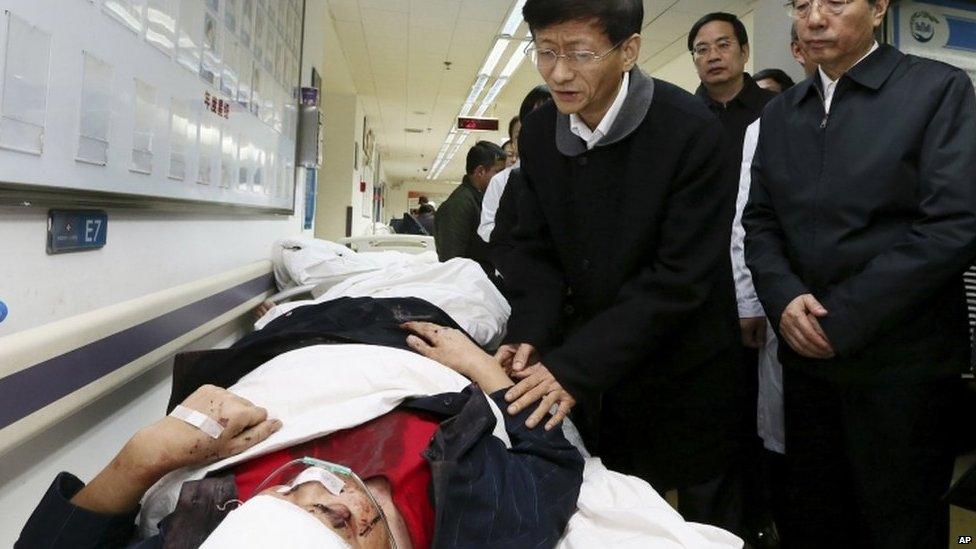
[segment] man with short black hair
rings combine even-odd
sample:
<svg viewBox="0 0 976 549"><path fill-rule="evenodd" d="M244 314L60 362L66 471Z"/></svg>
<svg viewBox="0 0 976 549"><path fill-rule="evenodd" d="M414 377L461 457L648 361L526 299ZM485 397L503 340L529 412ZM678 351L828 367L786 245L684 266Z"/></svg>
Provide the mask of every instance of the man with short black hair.
<svg viewBox="0 0 976 549"><path fill-rule="evenodd" d="M687 45L702 83L696 93L721 120L733 153L733 164L738 167L741 162L744 138L747 127L759 118L765 105L776 95L772 91L761 89L744 69L750 54L749 40L744 24L733 14L722 12L706 14L694 24L688 34ZM752 366L749 375L751 393L755 374L755 350L763 346L765 334L765 319L761 316L741 316L740 322L743 344L752 351L747 353L747 362ZM738 179L734 172L731 177Z"/></svg>
<svg viewBox="0 0 976 549"><path fill-rule="evenodd" d="M489 261L487 245L477 234L485 190L493 177L504 168L506 155L503 149L496 144L486 141L479 141L469 150L466 160L466 174L462 182L436 211L435 242L439 261L447 261L456 257L465 257L478 262L490 276L495 272Z"/></svg>
<svg viewBox="0 0 976 549"><path fill-rule="evenodd" d="M820 67L815 75L773 100L764 111L752 172L751 195L744 214L746 259L761 303L778 332L783 373L788 485L782 537L788 547L943 548L948 545L948 506L941 498L949 486L954 460L952 433L961 373L969 368L967 309L962 274L976 257L976 94L965 72L949 65L904 54L874 40L888 10L889 0L814 1L796 0L789 5L806 55Z"/></svg>
<svg viewBox="0 0 976 549"><path fill-rule="evenodd" d="M532 407L531 426L542 422L554 405L558 410L545 426L554 429L572 408L589 448L615 469L644 478L660 491L679 487L679 510L686 519L738 530L742 506L728 476L737 448L741 406L741 381L736 365L736 321L729 250L735 187L721 123L698 99L671 84L648 77L638 67L644 10L641 0L527 0L523 13L534 37L529 52L555 99L524 118L520 142L523 182L509 271L504 274L513 310L506 342L497 355L520 381L508 394L509 414ZM562 322L568 290L572 294L573 322Z"/></svg>
<svg viewBox="0 0 976 549"><path fill-rule="evenodd" d="M732 148L732 160L737 167L741 163L744 140L747 127L759 118L765 105L775 96L774 92L760 88L744 69L750 54L749 40L744 24L733 13L715 12L703 16L691 27L686 41L701 82L696 94L722 122L727 140ZM758 351L765 343L766 321L761 311L744 305L742 283L748 274L735 269L741 265L733 262L733 272L736 288L742 349L740 366L746 381L747 397L743 402L745 420L741 430L745 441L742 463L750 530L771 529L759 502L760 455L761 445L756 428L758 389ZM729 173L730 184L738 186L738 171ZM751 539L758 539L759 533L746 535Z"/></svg>
<svg viewBox="0 0 976 549"><path fill-rule="evenodd" d="M696 93L721 120L727 131L737 159L741 159L743 139L746 128L759 117L764 106L775 96L774 92L760 88L745 70L750 54L749 40L744 24L733 14L721 12L706 14L692 26L687 39L687 45L702 83Z"/></svg>

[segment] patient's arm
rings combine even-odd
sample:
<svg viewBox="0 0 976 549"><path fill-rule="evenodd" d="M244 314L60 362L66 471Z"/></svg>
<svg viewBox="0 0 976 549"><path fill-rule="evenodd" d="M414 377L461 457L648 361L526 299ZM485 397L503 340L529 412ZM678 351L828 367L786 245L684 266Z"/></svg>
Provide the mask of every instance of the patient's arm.
<svg viewBox="0 0 976 549"><path fill-rule="evenodd" d="M137 432L103 470L86 486L71 499L71 504L101 514L122 514L135 509L146 490L167 473L182 467L201 465L237 454L264 440L281 426L279 420L267 420L267 411L221 388L207 385L200 388L183 402L183 406L206 414L225 428L217 440L184 421L168 416Z"/></svg>
<svg viewBox="0 0 976 549"><path fill-rule="evenodd" d="M512 381L506 374L500 363L493 357L486 353L459 330L424 322L411 322L403 324L403 328L413 333L407 339L408 345L417 352L447 366L477 383L485 393L490 394L513 385Z"/></svg>

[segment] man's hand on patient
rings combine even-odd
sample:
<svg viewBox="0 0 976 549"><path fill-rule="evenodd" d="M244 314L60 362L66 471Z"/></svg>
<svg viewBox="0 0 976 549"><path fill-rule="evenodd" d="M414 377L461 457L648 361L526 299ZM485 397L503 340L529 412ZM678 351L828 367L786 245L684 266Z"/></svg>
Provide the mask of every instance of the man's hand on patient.
<svg viewBox="0 0 976 549"><path fill-rule="evenodd" d="M526 420L526 427L535 428L544 418L554 405L558 405L558 409L554 416L546 423L545 429L550 430L556 427L565 419L576 402L573 396L565 391L549 370L540 362L514 375L520 380L506 395L506 401L512 403L507 410L512 416L519 413L535 403L539 402L538 406Z"/></svg>
<svg viewBox="0 0 976 549"><path fill-rule="evenodd" d="M96 478L72 498L72 504L102 514L119 514L131 511L138 503L145 491L166 474L182 467L203 465L243 452L267 438L281 427L281 421L268 419L266 410L221 388L208 385L198 389L181 404L186 408L204 414L224 428L217 439L185 421L169 416L137 432L112 461Z"/></svg>
<svg viewBox="0 0 976 549"><path fill-rule="evenodd" d="M526 343L519 344L510 344L502 345L497 351L495 355L496 360L500 363L510 375L517 372L521 372L530 367L540 362L540 358L536 349L533 345Z"/></svg>
<svg viewBox="0 0 976 549"><path fill-rule="evenodd" d="M495 359L486 353L459 330L424 322L408 322L401 326L412 334L407 337L407 344L416 352L446 366L477 383L483 391L489 394L512 385L513 383Z"/></svg>

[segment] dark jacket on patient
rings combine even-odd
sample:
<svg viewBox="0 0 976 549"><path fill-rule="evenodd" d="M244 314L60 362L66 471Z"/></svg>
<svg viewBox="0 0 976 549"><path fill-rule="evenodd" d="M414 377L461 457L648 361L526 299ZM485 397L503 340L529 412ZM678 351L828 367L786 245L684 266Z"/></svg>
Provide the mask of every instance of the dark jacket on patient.
<svg viewBox="0 0 976 549"><path fill-rule="evenodd" d="M431 466L433 479L430 492L436 515L434 547L552 547L558 542L575 508L582 479L583 460L577 449L567 442L560 430L528 429L523 425L531 408L516 416L502 414L513 447L509 449L491 433L497 421L481 391L474 384L462 392L414 399L403 404L402 408L439 413L446 417L424 455ZM398 329L400 323L415 319L457 326L443 311L424 301L411 298L398 299L344 298L335 301L298 308L241 340L231 349L195 353L179 361L174 373L174 402L179 402L203 383L230 385L275 354L298 348L327 343L366 343L405 348L405 333ZM114 516L100 515L73 506L69 501L84 485L70 473L58 475L25 527L15 547L32 548L137 547L141 549L180 543L181 533L167 527L168 516L161 525L162 536L133 542L135 513ZM489 396L501 408L507 407L502 390ZM184 373L199 373L205 364L205 372L190 379ZM214 372L221 373L220 379L204 379Z"/></svg>

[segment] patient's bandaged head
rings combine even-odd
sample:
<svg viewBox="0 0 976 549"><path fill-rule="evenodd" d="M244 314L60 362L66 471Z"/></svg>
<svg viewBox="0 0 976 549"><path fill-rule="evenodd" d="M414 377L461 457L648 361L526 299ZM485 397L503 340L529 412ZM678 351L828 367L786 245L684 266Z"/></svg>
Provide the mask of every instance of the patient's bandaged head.
<svg viewBox="0 0 976 549"><path fill-rule="evenodd" d="M338 536L350 547L359 548L395 549L396 545L387 517L381 506L361 477L346 466L309 457L305 457L288 462L274 471L256 487L254 499L267 496L286 501L291 505L308 513Z"/></svg>
<svg viewBox="0 0 976 549"><path fill-rule="evenodd" d="M261 495L250 499L240 507L231 512L201 545L201 549L265 549L271 547L288 547L296 549L348 549L352 547L335 532L307 511L288 501L268 495Z"/></svg>

